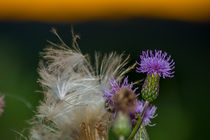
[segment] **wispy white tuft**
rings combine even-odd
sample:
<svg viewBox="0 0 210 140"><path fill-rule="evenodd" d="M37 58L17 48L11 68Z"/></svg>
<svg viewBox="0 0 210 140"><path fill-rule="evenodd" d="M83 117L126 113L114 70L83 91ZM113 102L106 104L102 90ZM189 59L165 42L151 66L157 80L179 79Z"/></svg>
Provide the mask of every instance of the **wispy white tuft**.
<svg viewBox="0 0 210 140"><path fill-rule="evenodd" d="M43 88L44 100L39 104L36 116L32 122L32 126L30 139L35 140L55 140L62 139L85 140L89 139L92 140L101 140L106 139L107 130L109 123L110 114L105 110L104 105L105 104L103 96L104 88L108 88L110 78L120 79L129 69L122 68L127 64L128 58L123 59L123 55L118 55L114 53L100 57L97 53L95 57L96 65L92 66L88 55L84 55L81 53L76 41L78 37L73 34L72 48L69 48L60 38L55 30L53 31L61 41L61 45L57 45L51 42L50 41L51 46L46 48L42 55L44 60L40 62L39 72L40 76L39 82Z"/></svg>

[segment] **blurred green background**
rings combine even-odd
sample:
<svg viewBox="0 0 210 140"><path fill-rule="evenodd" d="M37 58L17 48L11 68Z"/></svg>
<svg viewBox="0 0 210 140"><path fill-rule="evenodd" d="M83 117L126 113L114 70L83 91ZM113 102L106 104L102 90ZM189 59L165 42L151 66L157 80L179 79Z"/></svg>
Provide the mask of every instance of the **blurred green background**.
<svg viewBox="0 0 210 140"><path fill-rule="evenodd" d="M186 22L167 20L143 19L132 19L134 20L112 21L98 21L92 22L74 23L75 32L80 34L81 39L79 42L80 47L84 54L88 53L93 56L94 51L99 51L103 53L107 53L112 51L123 52L126 54L131 54L131 63L139 59L139 55L142 50L151 49L161 49L171 54L176 64L174 79L161 79L160 95L155 103L158 107L158 116L151 121L157 125L153 127L148 127L148 131L151 140L190 140L207 139L209 138L210 98L210 94L209 90L210 84L210 78L209 74L210 70L210 23L204 23ZM60 35L67 44L71 43L70 23L49 23L27 22L12 22L0 21L0 92L5 95L6 103L5 111L0 118L0 140L7 140L20 139L20 137L15 131L26 134L29 128L27 121L31 119L37 106L42 98L41 88L36 82L38 78L37 69L40 57L39 53L47 44L46 40L58 42L56 38L50 31L52 27L56 28ZM130 80L137 80L146 76L137 74L134 70L130 75Z"/></svg>

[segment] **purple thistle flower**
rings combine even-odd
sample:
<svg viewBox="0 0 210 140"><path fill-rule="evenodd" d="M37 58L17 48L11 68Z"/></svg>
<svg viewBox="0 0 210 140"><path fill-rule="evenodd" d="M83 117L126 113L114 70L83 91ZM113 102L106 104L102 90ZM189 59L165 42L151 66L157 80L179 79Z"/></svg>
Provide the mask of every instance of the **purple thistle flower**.
<svg viewBox="0 0 210 140"><path fill-rule="evenodd" d="M152 119L156 117L158 115L156 114L155 116L156 109L158 109L154 106L149 106L146 111L144 115L143 121L142 125L143 123L143 126L150 125L148 126L153 126L155 125L151 125L151 123L150 119ZM137 101L138 107L137 105L136 110L133 114L131 114L133 124L134 123L136 123L138 119L135 114L142 114L145 104L145 101L141 100L143 101Z"/></svg>
<svg viewBox="0 0 210 140"><path fill-rule="evenodd" d="M137 89L138 88L132 89L133 85L132 83L128 83L128 77L126 77L123 81L123 82L124 83L120 84L121 81L120 80L118 84L114 79L111 79L110 81L111 89L105 89L104 92L105 90L104 96L106 100L106 104L107 108L108 109L116 114L117 113L120 111L127 112L131 112L136 109L135 108L137 104L136 103L137 100L136 97L139 96L135 94L135 92Z"/></svg>
<svg viewBox="0 0 210 140"><path fill-rule="evenodd" d="M140 62L135 62L140 66L136 68L136 71L140 73L146 73L151 75L152 74L156 74L156 73L161 77L165 78L166 77L173 77L174 71L172 70L176 67L174 66L175 62L169 58L171 58L171 56L168 56L167 58L167 54L165 51L164 53L160 50L155 50L155 54L153 54L152 50L148 50L146 51L142 51L142 54L140 56Z"/></svg>

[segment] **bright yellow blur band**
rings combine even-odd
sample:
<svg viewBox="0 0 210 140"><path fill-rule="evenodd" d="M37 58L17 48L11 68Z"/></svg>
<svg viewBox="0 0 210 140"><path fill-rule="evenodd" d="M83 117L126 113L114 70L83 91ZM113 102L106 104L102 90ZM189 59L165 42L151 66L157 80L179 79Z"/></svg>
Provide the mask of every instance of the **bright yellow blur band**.
<svg viewBox="0 0 210 140"><path fill-rule="evenodd" d="M21 20L44 21L76 21L87 20L106 19L110 19L140 17L148 17L170 19L184 20L195 21L210 21L210 0L0 0L0 20Z"/></svg>

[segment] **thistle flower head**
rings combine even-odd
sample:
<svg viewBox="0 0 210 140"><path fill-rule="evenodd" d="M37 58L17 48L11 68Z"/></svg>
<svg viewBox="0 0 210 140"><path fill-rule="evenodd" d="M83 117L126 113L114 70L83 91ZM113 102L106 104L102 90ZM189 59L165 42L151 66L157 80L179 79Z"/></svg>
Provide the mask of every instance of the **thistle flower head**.
<svg viewBox="0 0 210 140"><path fill-rule="evenodd" d="M152 119L156 117L158 115L156 114L155 113L157 108L154 106L149 106L146 111L144 115L143 121L142 125L143 123L143 126L149 125L150 126L154 126L152 125L151 124L150 118L151 119ZM145 104L145 101L141 100L143 101L137 101L137 105L138 104L134 113L135 114L142 114ZM139 118L134 115L131 116L133 116L132 118L132 122L133 122L135 123L138 119Z"/></svg>
<svg viewBox="0 0 210 140"><path fill-rule="evenodd" d="M111 89L105 89L105 91L104 96L106 100L106 104L107 108L116 113L119 111L125 112L128 113L133 111L134 109L135 111L136 103L137 98L136 100L137 94L136 96L135 92L137 89L138 88L132 89L133 85L132 83L128 83L128 77L126 77L123 82L122 84L118 83L113 79L110 80Z"/></svg>
<svg viewBox="0 0 210 140"><path fill-rule="evenodd" d="M140 66L136 68L136 71L140 73L147 73L149 75L154 74L158 74L160 78L161 77L165 78L168 77L173 77L174 71L172 70L176 67L174 66L175 62L171 59L171 56L168 56L167 58L167 54L165 51L164 53L160 50L155 50L155 54L153 54L152 50L148 50L146 51L142 51L142 54L140 56L140 62L135 62Z"/></svg>
<svg viewBox="0 0 210 140"><path fill-rule="evenodd" d="M4 98L5 97L0 95L0 117L3 112L4 112L3 108L5 105Z"/></svg>

